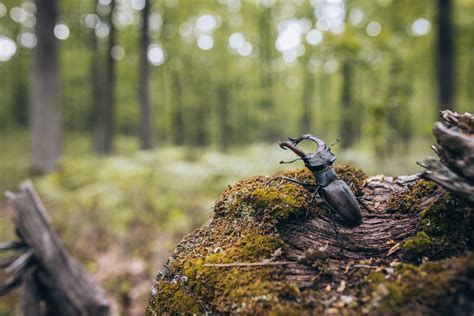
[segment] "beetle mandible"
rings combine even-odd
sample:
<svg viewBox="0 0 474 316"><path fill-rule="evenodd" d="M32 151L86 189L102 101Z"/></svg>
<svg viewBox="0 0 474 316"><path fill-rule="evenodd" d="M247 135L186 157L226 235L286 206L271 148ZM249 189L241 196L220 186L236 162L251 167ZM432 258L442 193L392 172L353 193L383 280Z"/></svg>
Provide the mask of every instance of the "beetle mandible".
<svg viewBox="0 0 474 316"><path fill-rule="evenodd" d="M298 160L302 160L307 168L311 171L316 180L316 184L307 183L287 177L280 177L275 179L281 179L295 183L302 186L313 194L310 204L311 205L318 194L322 198L328 208L334 227L339 244L340 243L338 230L334 218L334 213L339 214L347 225L354 227L359 226L362 222L361 211L357 199L349 187L343 180L339 179L335 171L332 166L336 158L324 141L318 137L311 134L304 134L297 138L288 137L289 141L283 142L279 142L280 147L285 150L288 149L292 150L299 158L289 162L280 161L280 163L290 163ZM311 140L317 144L317 149L315 153L306 153L296 146L303 140Z"/></svg>

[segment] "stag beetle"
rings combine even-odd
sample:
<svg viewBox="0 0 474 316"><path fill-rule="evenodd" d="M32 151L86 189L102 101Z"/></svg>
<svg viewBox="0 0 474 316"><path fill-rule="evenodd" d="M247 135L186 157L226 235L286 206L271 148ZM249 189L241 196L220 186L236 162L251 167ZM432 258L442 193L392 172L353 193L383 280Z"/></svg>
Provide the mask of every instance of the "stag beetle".
<svg viewBox="0 0 474 316"><path fill-rule="evenodd" d="M280 163L291 163L302 159L306 166L313 174L317 184L311 184L287 177L280 177L276 178L292 182L302 186L307 190L313 194L310 204L311 205L318 194L321 197L329 209L329 211L339 244L340 244L338 229L334 219L334 213L339 214L347 225L354 227L359 226L362 222L361 210L358 204L358 200L349 187L343 180L339 179L332 165L336 158L324 141L317 137L311 134L304 134L297 138L288 137L289 141L283 142L279 142L279 146L284 150L289 149L300 157L290 162L280 161ZM306 153L295 145L306 139L317 143L317 151L314 153Z"/></svg>

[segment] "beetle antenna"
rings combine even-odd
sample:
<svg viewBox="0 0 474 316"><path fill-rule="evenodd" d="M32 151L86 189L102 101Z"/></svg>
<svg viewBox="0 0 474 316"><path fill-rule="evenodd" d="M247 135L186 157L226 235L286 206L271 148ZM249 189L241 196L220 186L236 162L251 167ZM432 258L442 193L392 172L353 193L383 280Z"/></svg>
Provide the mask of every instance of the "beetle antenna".
<svg viewBox="0 0 474 316"><path fill-rule="evenodd" d="M292 163L298 160L299 160L303 159L300 157L298 158L297 158L293 160L289 161L284 161L282 160L278 163L283 164L287 164Z"/></svg>
<svg viewBox="0 0 474 316"><path fill-rule="evenodd" d="M338 138L336 138L336 141L328 146L331 147L334 145L335 145L340 142L340 139Z"/></svg>

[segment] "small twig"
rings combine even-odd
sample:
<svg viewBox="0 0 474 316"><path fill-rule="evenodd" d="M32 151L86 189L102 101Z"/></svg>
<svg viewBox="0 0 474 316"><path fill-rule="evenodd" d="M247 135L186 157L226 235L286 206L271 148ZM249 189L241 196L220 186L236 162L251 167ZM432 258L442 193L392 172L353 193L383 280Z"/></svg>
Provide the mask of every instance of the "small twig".
<svg viewBox="0 0 474 316"><path fill-rule="evenodd" d="M295 262L287 261L273 261L275 262L267 261L263 261L261 262L255 262L247 263L243 262L239 263L235 263L215 264L204 264L203 267L238 267L257 266L268 266L285 265L290 264Z"/></svg>
<svg viewBox="0 0 474 316"><path fill-rule="evenodd" d="M362 264L356 264L352 266L355 268L361 268L376 269L378 268L378 266L374 266Z"/></svg>

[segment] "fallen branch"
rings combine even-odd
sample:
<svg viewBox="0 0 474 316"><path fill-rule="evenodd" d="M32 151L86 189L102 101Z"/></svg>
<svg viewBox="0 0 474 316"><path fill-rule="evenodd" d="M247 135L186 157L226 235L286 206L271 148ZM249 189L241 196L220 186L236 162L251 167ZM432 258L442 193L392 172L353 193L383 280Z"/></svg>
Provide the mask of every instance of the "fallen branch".
<svg viewBox="0 0 474 316"><path fill-rule="evenodd" d="M236 263L216 264L204 264L203 267L239 267L258 266L269 266L286 265L294 263L295 262L287 261L273 261L275 262L267 261L261 261L263 262L258 262L246 263L244 262L240 263Z"/></svg>

